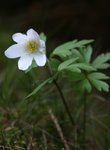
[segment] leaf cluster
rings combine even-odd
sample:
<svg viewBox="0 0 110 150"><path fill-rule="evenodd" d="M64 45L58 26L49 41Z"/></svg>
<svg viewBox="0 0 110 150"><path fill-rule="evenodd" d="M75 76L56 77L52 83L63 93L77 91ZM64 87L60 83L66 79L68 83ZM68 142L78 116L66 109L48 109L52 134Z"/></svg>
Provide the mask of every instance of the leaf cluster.
<svg viewBox="0 0 110 150"><path fill-rule="evenodd" d="M98 56L93 60L92 59L93 49L91 45L90 44L95 40L85 40L77 41L79 40L74 40L65 43L55 48L51 54L49 59L48 62L51 67L52 70L50 71L54 72L55 75L46 80L36 87L26 98L27 98L35 94L42 88L47 84L52 82L56 76L56 73L58 76L58 74L67 79L73 82L76 82L77 86L75 87L78 91L82 92L87 91L87 92L91 92L93 87L94 87L99 91L103 91L108 92L109 90L109 85L104 81L110 78L109 76L108 76L104 73L101 70L109 68L110 66L109 62L110 58L110 53L102 54L101 54ZM46 42L46 36L44 33L40 33L40 38ZM36 65L34 61L33 62L31 66L26 72L26 73L29 72L32 68L36 67Z"/></svg>
<svg viewBox="0 0 110 150"><path fill-rule="evenodd" d="M110 53L102 54L101 54L98 56L93 60L92 59L93 49L91 45L89 44L93 42L93 40L83 40L79 41L75 40L63 44L57 47L53 52L50 59L52 64L53 69L58 69L56 70L71 81L77 82L77 89L84 92L85 91L91 92L92 91L92 87L95 87L97 90L102 91L102 90L108 92L109 90L109 85L104 81L110 78L108 76L104 73L101 70L109 68L110 66L109 62L110 58ZM55 58L59 57L58 58L58 59ZM61 61L58 61L59 60Z"/></svg>

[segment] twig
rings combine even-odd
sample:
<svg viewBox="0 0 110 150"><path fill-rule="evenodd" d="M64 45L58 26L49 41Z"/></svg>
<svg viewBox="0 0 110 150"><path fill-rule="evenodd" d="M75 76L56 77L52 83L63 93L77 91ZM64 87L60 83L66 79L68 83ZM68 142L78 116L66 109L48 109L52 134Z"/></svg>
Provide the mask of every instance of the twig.
<svg viewBox="0 0 110 150"><path fill-rule="evenodd" d="M47 140L46 135L44 131L42 131L43 140L44 142L44 146L45 150L49 149L48 148L47 144Z"/></svg>
<svg viewBox="0 0 110 150"><path fill-rule="evenodd" d="M2 150L5 150L5 146L0 145L0 148L2 148Z"/></svg>
<svg viewBox="0 0 110 150"><path fill-rule="evenodd" d="M31 150L32 142L33 138L32 140L32 136L31 138L30 136L29 143L27 146L27 150Z"/></svg>
<svg viewBox="0 0 110 150"><path fill-rule="evenodd" d="M53 113L51 108L50 110L49 108L49 113L51 117L51 118L55 125L61 139L64 145L66 150L70 150L70 149L65 138L64 137L62 130L59 124L57 119Z"/></svg>

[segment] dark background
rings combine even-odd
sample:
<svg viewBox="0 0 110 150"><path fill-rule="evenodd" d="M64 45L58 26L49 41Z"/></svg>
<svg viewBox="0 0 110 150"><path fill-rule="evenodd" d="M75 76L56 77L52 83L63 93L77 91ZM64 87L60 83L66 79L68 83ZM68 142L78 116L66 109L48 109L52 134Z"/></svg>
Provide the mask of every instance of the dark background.
<svg viewBox="0 0 110 150"><path fill-rule="evenodd" d="M62 43L65 41L75 39L81 39L85 38L90 39L92 38L95 39L94 48L97 53L103 52L110 51L110 37L109 39L110 31L110 1L108 0L54 0L11 0L9 1L5 0L1 2L0 9L0 26L2 31L5 30L5 31L13 33L18 32L24 32L30 28L31 27L38 31L39 32L44 31L48 38L47 46L52 48L60 43Z"/></svg>

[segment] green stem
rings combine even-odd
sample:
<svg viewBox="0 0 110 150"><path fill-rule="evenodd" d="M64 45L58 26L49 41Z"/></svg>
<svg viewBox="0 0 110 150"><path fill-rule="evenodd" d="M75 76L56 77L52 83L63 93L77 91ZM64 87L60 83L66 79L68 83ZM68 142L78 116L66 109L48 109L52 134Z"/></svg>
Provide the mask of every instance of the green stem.
<svg viewBox="0 0 110 150"><path fill-rule="evenodd" d="M58 91L60 96L65 108L67 114L72 124L73 127L74 125L74 121L69 110L68 106L62 91L59 85L56 80L55 78L53 81L53 82L56 87ZM47 69L49 73L49 74L52 78L53 74L51 67L49 63L49 60L48 62Z"/></svg>
<svg viewBox="0 0 110 150"><path fill-rule="evenodd" d="M63 103L66 111L71 122L74 127L74 122L70 112L67 104L63 94L59 86L59 85L55 79L53 82L55 85L57 89L58 90L61 97Z"/></svg>

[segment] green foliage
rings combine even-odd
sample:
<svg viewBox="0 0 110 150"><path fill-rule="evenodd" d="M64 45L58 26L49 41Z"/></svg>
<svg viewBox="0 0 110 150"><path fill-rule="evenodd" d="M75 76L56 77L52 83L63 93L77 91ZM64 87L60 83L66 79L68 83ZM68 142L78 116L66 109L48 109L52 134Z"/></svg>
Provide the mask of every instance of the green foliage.
<svg viewBox="0 0 110 150"><path fill-rule="evenodd" d="M53 71L57 71L58 66L60 65L60 61L58 59L54 58L50 58L50 64L52 68Z"/></svg>
<svg viewBox="0 0 110 150"><path fill-rule="evenodd" d="M79 69L81 73L81 69L83 70L90 71L94 71L96 69L94 68L89 64L83 63L75 63L77 64L73 64L67 67L69 68L66 68L72 71L75 69L73 68Z"/></svg>
<svg viewBox="0 0 110 150"><path fill-rule="evenodd" d="M91 92L93 86L98 90L100 91L103 90L107 92L109 91L109 87L107 83L104 81L102 80L108 79L110 78L103 73L99 72L98 73L98 69L105 69L109 67L110 67L110 63L106 62L110 60L110 53L100 55L92 61L92 56L93 50L91 46L89 45L87 45L94 41L92 40L83 40L79 41L75 40L63 44L57 47L53 52L50 59L50 63L53 71L59 72L59 73L63 72L63 76L71 80L72 81L79 81L78 84L77 89L84 92L85 91ZM48 79L42 83L31 93L26 97L29 97L37 93L44 85L48 83ZM36 63L33 61L33 63L26 72L26 73L29 72L32 68L36 67ZM41 32L40 37L42 40L46 41L46 37L44 33L42 33ZM54 55L60 56L63 61L60 62L57 58L53 58ZM74 75L71 74L74 73Z"/></svg>
<svg viewBox="0 0 110 150"><path fill-rule="evenodd" d="M76 58L72 58L68 60L65 61L59 65L58 70L59 71L63 70L67 68L78 59L78 57Z"/></svg>
<svg viewBox="0 0 110 150"><path fill-rule="evenodd" d="M61 57L65 57L71 55L72 55L72 51L73 49L82 47L94 41L92 40L82 40L80 41L75 40L71 41L61 45L62 46L59 46L56 48L55 49L53 52L53 55L57 55Z"/></svg>
<svg viewBox="0 0 110 150"><path fill-rule="evenodd" d="M77 84L76 90L77 89L80 93L81 91L81 93L85 91L90 92L91 92L92 88L92 87L88 79L86 78L82 80Z"/></svg>
<svg viewBox="0 0 110 150"><path fill-rule="evenodd" d="M88 76L88 78L92 84L97 90L102 91L102 90L106 92L110 91L109 90L109 85L104 81L102 81L110 78L103 73L99 72L92 72L94 73L90 73Z"/></svg>
<svg viewBox="0 0 110 150"><path fill-rule="evenodd" d="M106 62L110 60L110 53L106 53L108 54L102 54L100 55L94 60L92 64L95 68L100 69L106 69L110 67L110 64Z"/></svg>
<svg viewBox="0 0 110 150"><path fill-rule="evenodd" d="M75 51L75 54L73 55L77 56L77 53L79 56L79 62L84 62L90 64L91 63L91 59L93 51L92 47L89 45L84 47L78 48L80 49L76 51L79 51L76 53ZM74 52L73 51L73 53L74 53ZM79 52L79 55L78 53Z"/></svg>
<svg viewBox="0 0 110 150"><path fill-rule="evenodd" d="M84 57L86 62L89 63L90 63L92 54L93 51L91 46L89 46L91 45L87 46L87 48L83 50L84 52Z"/></svg>
<svg viewBox="0 0 110 150"><path fill-rule="evenodd" d="M96 73L98 74L94 73L89 75L88 76L88 77L90 81L97 90L102 91L102 90L108 92L109 90L109 86L105 81L101 81L101 79L107 79L107 76L105 74L101 76L102 75L100 73ZM98 78L97 75L99 74L100 75Z"/></svg>
<svg viewBox="0 0 110 150"><path fill-rule="evenodd" d="M50 64L52 68L52 71L56 72L61 73L63 72L63 76L72 81L77 82L78 82L77 86L77 90L84 92L85 91L91 92L92 88L92 86L96 88L97 90L102 91L102 90L108 92L109 90L109 85L103 80L108 79L110 78L103 73L99 72L98 73L98 69L104 69L109 67L110 66L109 63L106 62L110 60L110 53L104 54L99 55L92 63L92 56L93 50L89 43L93 42L93 40L83 40L79 41L75 40L66 43L60 46L59 46L53 51L52 56L57 55L61 57L63 61L59 61L57 58L51 57L49 61ZM31 92L27 97L27 98L33 95L34 95L43 87L49 82L52 81L52 78L50 78L48 79L42 83ZM36 66L35 62L33 62L32 66L25 72L28 72L29 71ZM46 40L46 37L43 32L42 34L41 32L40 37L44 40ZM65 56L65 60L64 58Z"/></svg>
<svg viewBox="0 0 110 150"><path fill-rule="evenodd" d="M77 87L77 89L84 92L85 91L91 92L92 88L92 86L96 88L97 90L102 91L102 90L108 92L109 90L109 85L103 80L109 79L109 77L105 74L98 71L98 69L107 69L110 65L108 62L110 59L110 53L102 54L96 57L95 60L92 61L92 56L93 50L91 46L89 45L87 45L94 41L92 40L83 40L79 41L75 40L66 43L56 48L55 49L52 56L57 55L62 58L63 61L61 62L57 68L58 72L63 73L62 75L68 79L75 82L78 82Z"/></svg>
<svg viewBox="0 0 110 150"><path fill-rule="evenodd" d="M28 98L36 94L37 94L37 92L47 84L51 82L53 78L50 78L46 80L36 87L30 94L25 97Z"/></svg>
<svg viewBox="0 0 110 150"><path fill-rule="evenodd" d="M75 63L68 65L70 64L66 65L68 64L66 63L70 61L68 60L59 65L58 70L58 71L67 70L71 71L75 73L80 73L82 68L82 70L90 71L94 71L96 69L94 68L90 65L85 63ZM70 60L71 60L71 59L70 58Z"/></svg>
<svg viewBox="0 0 110 150"><path fill-rule="evenodd" d="M62 134L70 147L70 149L78 149L82 149L82 143L79 139L82 134L82 125L83 127L82 119L83 109L81 96L81 92L87 91L90 92L94 86L98 91L108 91L109 86L105 81L110 78L106 74L101 72L102 67L104 69L109 67L110 53L99 55L101 56L100 60L98 57L94 60L97 62L92 61L92 47L87 44L81 44L81 41L79 41L80 47L76 46L71 49L63 49L64 55L59 53L54 55L49 60L53 73L53 77L48 77L44 67L43 70L43 74L41 70L33 69L32 68L36 67L35 61L26 72L28 72L25 74L21 71L19 71L16 65L10 61L6 61L6 58L1 56L1 63L0 84L1 88L0 93L0 149L31 149L33 150L37 148L40 150L48 149L55 150L62 150L65 148L62 140L59 135ZM91 93L87 97L87 127L86 131L87 139L87 149L108 150L110 149L110 138L109 99L104 98L96 94ZM62 91L67 99L68 104L71 114L74 114L75 125L76 126L72 127L58 94L55 87L51 84L57 75L58 82L61 83ZM48 113L48 108L52 108L55 116L61 128L60 133L59 131ZM10 44L6 39L7 35L4 35L4 43L3 47L6 48L6 43ZM76 95L73 91L73 87L77 88L80 92ZM43 34L41 34L42 39L46 40ZM27 94L29 99L23 99ZM77 143L73 142L75 136ZM47 80L43 82L44 76ZM78 44L78 41L74 42ZM95 60L99 59L98 62ZM33 89L35 90L30 93Z"/></svg>
<svg viewBox="0 0 110 150"><path fill-rule="evenodd" d="M90 73L88 76L89 78L93 78L94 80L94 78L100 80L110 79L110 77L109 77L103 73L99 72L92 72L94 73Z"/></svg>
<svg viewBox="0 0 110 150"><path fill-rule="evenodd" d="M71 81L75 81L73 82L79 81L85 79L85 75L81 73L76 73L75 71L75 73L69 70L65 70L65 71L63 75L64 77Z"/></svg>

